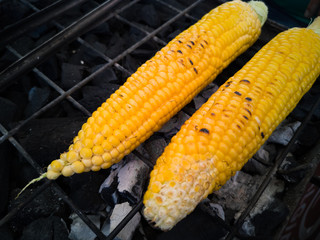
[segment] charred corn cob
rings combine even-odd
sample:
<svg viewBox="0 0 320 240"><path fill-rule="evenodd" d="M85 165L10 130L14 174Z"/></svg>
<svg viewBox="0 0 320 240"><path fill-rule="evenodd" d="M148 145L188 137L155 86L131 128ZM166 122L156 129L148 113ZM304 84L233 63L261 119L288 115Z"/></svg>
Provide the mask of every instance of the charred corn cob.
<svg viewBox="0 0 320 240"><path fill-rule="evenodd" d="M267 139L279 123L291 112L302 97L310 88L320 73L320 16L309 28L294 28L279 34L259 51L247 64L224 84L208 100L182 127L157 161L156 165L151 173L150 183L144 197L144 216L162 230L169 230L179 221L192 211L200 201L207 197L207 195L218 189L246 163Z"/></svg>
<svg viewBox="0 0 320 240"><path fill-rule="evenodd" d="M50 179L56 179L59 175L70 176L75 173L81 173L85 171L95 171L108 168L119 161L156 131L185 105L225 67L237 56L255 42L259 35L261 27L266 18L266 10L256 13L253 7L246 3L239 1L234 1L222 5L203 17L200 21L179 35L160 51L150 60L144 64L113 94L92 115L83 126L74 139L67 152L61 154L59 159L55 160L48 166L48 170L45 176Z"/></svg>

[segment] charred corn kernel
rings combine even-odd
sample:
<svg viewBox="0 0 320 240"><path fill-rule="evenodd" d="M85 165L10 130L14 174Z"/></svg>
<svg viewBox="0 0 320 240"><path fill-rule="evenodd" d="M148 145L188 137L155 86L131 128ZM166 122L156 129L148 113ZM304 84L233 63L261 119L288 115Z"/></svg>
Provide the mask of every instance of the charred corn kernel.
<svg viewBox="0 0 320 240"><path fill-rule="evenodd" d="M84 172L85 166L82 162L78 161L76 161L71 164L72 169L74 172L79 174L80 173Z"/></svg>
<svg viewBox="0 0 320 240"><path fill-rule="evenodd" d="M164 230L170 229L194 209L199 202L205 198L213 191L218 189L245 164L267 139L278 125L291 112L302 97L310 88L320 73L320 16L307 28L294 28L281 33L267 44L239 71L216 91L201 108L188 120L166 148L158 160L152 172L148 189L144 198L145 209L144 214L148 220L154 221L156 226ZM195 144L196 148L190 148L190 143ZM318 29L318 34L312 29ZM174 180L176 185L171 185ZM174 213L169 209L175 209ZM185 152L181 156L180 152Z"/></svg>
<svg viewBox="0 0 320 240"><path fill-rule="evenodd" d="M161 50L151 59L144 64L131 76L127 79L126 83L122 86L93 113L83 125L67 154L66 160L68 164L90 158L92 162L97 162L97 156L103 156L104 167L117 162L160 128L221 72L227 65L256 41L267 16L267 11L265 5L257 7L241 1L236 0L221 5L207 14L198 22L180 34ZM94 172L99 168L94 167Z"/></svg>

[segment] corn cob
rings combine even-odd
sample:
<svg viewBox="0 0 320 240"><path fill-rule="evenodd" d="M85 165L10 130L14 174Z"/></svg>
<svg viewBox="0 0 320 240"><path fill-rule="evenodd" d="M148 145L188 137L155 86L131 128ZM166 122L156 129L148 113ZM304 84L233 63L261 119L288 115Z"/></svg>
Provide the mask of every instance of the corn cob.
<svg viewBox="0 0 320 240"><path fill-rule="evenodd" d="M59 159L55 160L48 166L48 170L45 176L50 179L55 179L61 175L70 176L75 173L81 173L85 171L95 171L108 168L119 161L156 131L185 105L204 87L235 58L255 42L259 35L261 27L266 18L266 10L256 13L253 7L246 3L239 1L234 1L222 5L203 17L199 22L180 34L161 50L150 60L144 64L113 94L92 115L83 126L74 139L67 152L61 154Z"/></svg>
<svg viewBox="0 0 320 240"><path fill-rule="evenodd" d="M279 34L259 51L247 64L224 84L207 101L181 128L159 158L151 174L150 182L144 197L144 214L147 219L163 230L169 230L195 208L197 204L211 193L218 189L246 163L267 139L279 123L291 112L302 97L310 88L320 73L320 16L309 28L294 28Z"/></svg>

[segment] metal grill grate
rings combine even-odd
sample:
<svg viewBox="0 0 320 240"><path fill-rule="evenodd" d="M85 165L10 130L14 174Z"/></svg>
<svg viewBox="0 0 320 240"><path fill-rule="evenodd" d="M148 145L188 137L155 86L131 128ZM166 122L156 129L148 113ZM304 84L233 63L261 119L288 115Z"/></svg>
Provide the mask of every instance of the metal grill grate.
<svg viewBox="0 0 320 240"><path fill-rule="evenodd" d="M6 50L13 54L18 60L7 67L0 74L0 86L2 90L11 85L16 83L20 76L31 71L58 93L57 97L10 129L0 124L0 131L2 135L0 139L0 145L8 140L27 162L41 174L43 170L18 141L14 136L30 121L39 117L57 105L64 100L68 101L76 108L86 116L90 116L90 111L83 106L71 95L83 87L108 68L113 67L122 73L125 78L132 73L120 62L127 56L148 41L153 41L160 46L166 45L167 39L162 39L159 33L175 23L187 19L189 26L201 16L224 1L186 1L190 4L171 4L161 0L157 0L156 4L171 12L172 16L167 21L160 24L157 28L143 27L132 22L120 14L142 1L121 1L117 0L109 1L58 1L41 10L27 0L19 0L34 13L30 17L23 19L0 33L2 37L1 45L6 44ZM44 62L58 50L70 44L72 41L93 51L105 62L103 66L67 90L65 90L37 68L38 65ZM93 46L81 37L84 33L104 22L108 22L113 19L135 28L145 36L114 57L110 57ZM43 184L27 199L20 205L10 211L0 221L0 226L11 220L18 212L46 189L52 187L56 192L82 220L86 223L99 239L114 239L121 230L142 207L142 199L138 202L132 210L108 236L104 235L85 214L73 202L59 185L55 182L45 180ZM287 146L279 155L274 164L264 178L260 187L236 223L231 226L221 219L220 223L228 232L227 239L231 239L238 234L239 229L267 186L275 175L280 165L286 156L297 137L310 119L313 113L320 103L320 99L318 99L296 133ZM52 27L58 29L58 33L43 43L35 49L23 56L15 48L11 46L9 42L50 20ZM247 61L267 42L276 34L285 28L271 21L267 21L262 35L256 44L240 57L218 78L221 82L229 77ZM56 19L71 8L89 2L95 7L80 19L76 19L70 26L63 26ZM138 152L131 153L136 155L148 165L151 170L153 164ZM15 31L21 29L24 31Z"/></svg>

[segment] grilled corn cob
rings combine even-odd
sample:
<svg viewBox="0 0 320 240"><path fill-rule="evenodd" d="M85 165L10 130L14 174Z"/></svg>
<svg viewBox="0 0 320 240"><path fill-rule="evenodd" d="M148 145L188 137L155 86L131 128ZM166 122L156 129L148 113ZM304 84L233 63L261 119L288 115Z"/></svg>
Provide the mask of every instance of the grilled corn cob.
<svg viewBox="0 0 320 240"><path fill-rule="evenodd" d="M70 176L75 173L81 173L85 171L95 171L108 168L119 161L153 133L161 128L161 126L183 107L225 67L235 58L255 42L260 33L261 27L266 18L266 9L255 11L249 4L239 1L234 1L222 5L203 17L200 21L181 33L151 59L144 64L113 94L92 115L83 126L74 139L67 152L61 154L59 159L53 161L49 166L45 176L50 179L55 179L61 175Z"/></svg>
<svg viewBox="0 0 320 240"><path fill-rule="evenodd" d="M163 230L169 230L195 208L197 204L211 193L218 189L246 163L267 139L280 122L291 112L302 97L310 88L320 73L320 31L320 17L308 28L294 28L279 34L259 51L247 64L224 84L208 100L181 128L159 158L151 174L150 183L144 197L144 214L147 219Z"/></svg>

